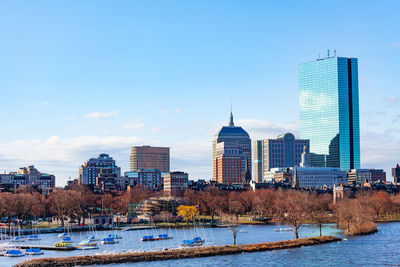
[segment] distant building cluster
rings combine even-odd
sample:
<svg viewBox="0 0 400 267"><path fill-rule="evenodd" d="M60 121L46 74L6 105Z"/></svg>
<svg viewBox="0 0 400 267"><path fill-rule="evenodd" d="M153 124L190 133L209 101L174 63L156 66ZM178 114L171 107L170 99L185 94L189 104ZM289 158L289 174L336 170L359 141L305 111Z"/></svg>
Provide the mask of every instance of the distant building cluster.
<svg viewBox="0 0 400 267"><path fill-rule="evenodd" d="M38 189L44 192L50 188L55 187L55 176L51 174L43 173L39 172L33 165L26 167L22 167L15 172L11 172L6 174L0 174L0 183L2 187L13 189L11 188L17 188L21 186L30 186Z"/></svg>

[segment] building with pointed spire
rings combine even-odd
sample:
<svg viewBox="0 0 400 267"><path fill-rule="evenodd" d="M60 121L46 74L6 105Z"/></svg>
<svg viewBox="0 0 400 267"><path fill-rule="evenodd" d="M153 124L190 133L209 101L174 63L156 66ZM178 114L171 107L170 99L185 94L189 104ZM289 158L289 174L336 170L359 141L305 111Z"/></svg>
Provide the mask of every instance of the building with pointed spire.
<svg viewBox="0 0 400 267"><path fill-rule="evenodd" d="M216 166L217 162L223 164L223 160L218 161L217 158L224 154L227 155L231 155L229 149L235 149L236 152L243 155L245 164L241 164L240 177L241 175L241 183L246 184L250 182L251 178L251 166L252 162L251 147L251 140L249 135L243 128L239 126L235 126L233 118L232 109L231 111L228 126L223 126L221 129L214 137L212 145L213 153L213 181L221 180L217 177L219 177L218 170L224 169L229 171L230 167L228 166ZM224 153L218 153L221 149L220 145L217 150L217 144L224 142Z"/></svg>

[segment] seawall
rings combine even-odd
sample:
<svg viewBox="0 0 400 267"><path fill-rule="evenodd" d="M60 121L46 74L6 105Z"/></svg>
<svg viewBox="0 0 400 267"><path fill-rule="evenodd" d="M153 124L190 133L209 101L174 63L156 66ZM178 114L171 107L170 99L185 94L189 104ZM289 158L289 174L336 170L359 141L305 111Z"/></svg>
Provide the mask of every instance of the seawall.
<svg viewBox="0 0 400 267"><path fill-rule="evenodd" d="M41 267L74 266L101 265L109 264L128 263L147 261L158 261L174 259L194 258L201 257L217 256L244 253L294 248L304 246L309 246L341 241L340 238L329 236L321 237L282 241L266 243L235 245L214 246L167 250L165 251L156 251L132 253L127 253L111 255L74 256L72 257L48 258L41 258L29 260L16 265L14 266L23 267Z"/></svg>

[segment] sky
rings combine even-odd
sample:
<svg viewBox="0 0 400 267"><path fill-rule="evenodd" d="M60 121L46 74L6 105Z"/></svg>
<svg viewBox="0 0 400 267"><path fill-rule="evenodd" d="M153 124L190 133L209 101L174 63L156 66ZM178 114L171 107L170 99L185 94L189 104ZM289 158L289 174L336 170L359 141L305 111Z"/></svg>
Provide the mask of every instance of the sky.
<svg viewBox="0 0 400 267"><path fill-rule="evenodd" d="M187 171L191 179L210 179L212 174L211 146L212 138L222 126L227 125L232 97L235 124L243 127L253 139L274 138L281 133L292 132L299 136L298 85L298 64L326 56L327 49L336 50L338 56L355 57L359 60L361 151L361 168L384 168L391 177L390 168L400 161L400 50L400 1L209 1L205 0L197 1L99 1L22 1L0 1L0 120L2 127L0 134L0 172L14 171L20 167L33 164L41 171L56 175L57 185L62 186L70 178L77 178L79 168L86 160L107 152L125 172L129 170L129 148L134 145L171 146L171 170Z"/></svg>

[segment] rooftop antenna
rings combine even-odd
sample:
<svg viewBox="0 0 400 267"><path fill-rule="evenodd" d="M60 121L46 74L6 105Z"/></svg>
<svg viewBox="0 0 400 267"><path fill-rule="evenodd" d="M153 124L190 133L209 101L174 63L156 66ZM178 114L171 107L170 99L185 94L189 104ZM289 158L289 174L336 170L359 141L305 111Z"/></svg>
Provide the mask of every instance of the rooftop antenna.
<svg viewBox="0 0 400 267"><path fill-rule="evenodd" d="M330 52L328 48L327 53L328 59L330 56Z"/></svg>
<svg viewBox="0 0 400 267"><path fill-rule="evenodd" d="M336 57L336 50L334 50L334 57Z"/></svg>
<svg viewBox="0 0 400 267"><path fill-rule="evenodd" d="M318 60L322 59L320 58L320 54L319 52L318 59Z"/></svg>
<svg viewBox="0 0 400 267"><path fill-rule="evenodd" d="M232 109L232 96L230 99L230 112L231 110L230 115L229 126L232 127L234 126L233 118Z"/></svg>

